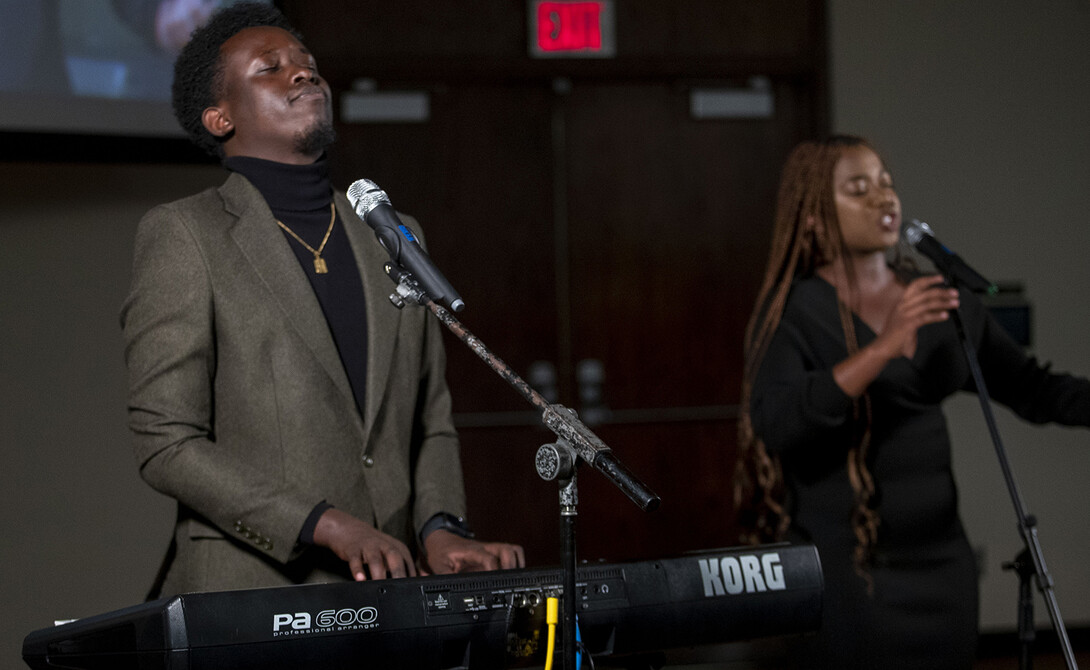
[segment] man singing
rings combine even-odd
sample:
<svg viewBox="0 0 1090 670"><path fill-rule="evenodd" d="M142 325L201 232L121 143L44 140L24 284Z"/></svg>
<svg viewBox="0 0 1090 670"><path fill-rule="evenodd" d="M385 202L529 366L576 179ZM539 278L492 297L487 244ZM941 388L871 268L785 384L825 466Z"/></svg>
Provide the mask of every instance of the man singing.
<svg viewBox="0 0 1090 670"><path fill-rule="evenodd" d="M525 560L520 546L476 541L464 523L465 499L439 325L425 310L396 310L386 302L391 284L382 270L387 254L356 217L344 195L330 187L325 150L334 141L330 89L318 73L315 60L279 12L266 4L240 3L221 10L186 44L175 65L174 114L195 142L221 159L229 174L222 186L151 210L138 225L132 288L121 313L130 383L129 413L141 475L151 486L179 501L173 544L152 595L341 580L412 576L421 571L437 573L521 567Z"/></svg>

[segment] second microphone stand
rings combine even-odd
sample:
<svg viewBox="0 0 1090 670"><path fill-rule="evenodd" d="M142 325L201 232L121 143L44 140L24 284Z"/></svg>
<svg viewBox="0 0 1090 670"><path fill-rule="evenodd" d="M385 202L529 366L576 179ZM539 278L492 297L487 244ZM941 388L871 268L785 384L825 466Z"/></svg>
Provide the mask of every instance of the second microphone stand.
<svg viewBox="0 0 1090 670"><path fill-rule="evenodd" d="M608 447L578 418L573 410L558 404L551 404L471 333L445 308L435 303L421 288L409 272L392 262L385 264L385 272L396 283L396 292L389 298L399 309L410 303L424 305L462 342L542 413L542 422L558 436L558 442L541 446L535 458L535 466L542 479L558 481L560 502L560 538L563 575L562 660L564 670L575 670L577 653L575 520L578 502L576 469L580 461L586 462L603 474L645 512L658 508L661 499L622 464Z"/></svg>
<svg viewBox="0 0 1090 670"><path fill-rule="evenodd" d="M1032 656L1029 646L1034 638L1033 603L1029 583L1030 576L1035 574L1038 587L1043 596L1068 669L1077 670L1077 665L1069 639L1061 617L1053 588L1053 580L1047 569L1038 536L1036 517L1029 513L1017 486L997 425L975 348L965 330L960 311L956 309L950 311L976 386L978 396L1008 491L1014 505L1018 526L1025 548L1009 566L1019 574L1020 582L1018 620L1018 628L1020 643L1020 670L1031 670Z"/></svg>

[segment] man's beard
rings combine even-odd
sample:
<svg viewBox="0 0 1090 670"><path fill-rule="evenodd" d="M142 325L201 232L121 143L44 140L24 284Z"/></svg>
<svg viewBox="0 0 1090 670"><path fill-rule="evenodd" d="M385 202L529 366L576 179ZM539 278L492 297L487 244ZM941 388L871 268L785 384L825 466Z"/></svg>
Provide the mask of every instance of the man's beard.
<svg viewBox="0 0 1090 670"><path fill-rule="evenodd" d="M317 154L323 152L334 143L336 136L332 123L328 120L319 122L308 130L301 133L295 138L295 148L298 153L305 155Z"/></svg>

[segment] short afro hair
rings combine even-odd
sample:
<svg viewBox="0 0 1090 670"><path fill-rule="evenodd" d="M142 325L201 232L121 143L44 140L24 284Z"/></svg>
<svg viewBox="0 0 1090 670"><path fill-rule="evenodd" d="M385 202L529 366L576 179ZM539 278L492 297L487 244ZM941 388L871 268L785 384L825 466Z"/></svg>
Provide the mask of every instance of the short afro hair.
<svg viewBox="0 0 1090 670"><path fill-rule="evenodd" d="M203 111L221 99L223 94L224 66L220 50L223 44L236 34L246 28L270 26L285 29L302 42L301 37L279 10L269 4L254 2L241 2L217 10L203 27L196 29L175 62L172 89L172 103L175 117L194 143L215 157L223 159L222 139L211 134L204 126L202 120Z"/></svg>

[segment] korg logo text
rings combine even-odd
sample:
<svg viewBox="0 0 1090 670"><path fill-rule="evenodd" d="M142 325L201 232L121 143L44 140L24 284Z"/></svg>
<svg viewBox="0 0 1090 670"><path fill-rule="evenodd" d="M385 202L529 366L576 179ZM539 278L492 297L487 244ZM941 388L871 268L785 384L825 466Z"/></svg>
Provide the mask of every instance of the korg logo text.
<svg viewBox="0 0 1090 670"><path fill-rule="evenodd" d="M698 559L706 597L761 592L786 589L783 570L778 552L764 553L760 558L756 555L727 556L720 559Z"/></svg>
<svg viewBox="0 0 1090 670"><path fill-rule="evenodd" d="M310 613L305 612L273 614L273 637L290 635L373 628L377 627L378 611L373 607L363 607L358 609L324 610L318 613L313 619Z"/></svg>

